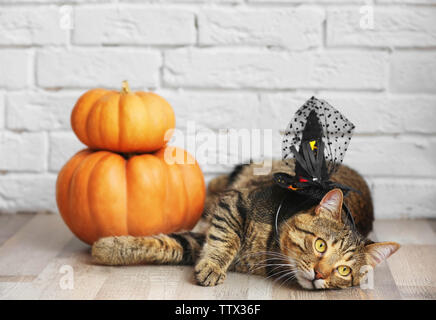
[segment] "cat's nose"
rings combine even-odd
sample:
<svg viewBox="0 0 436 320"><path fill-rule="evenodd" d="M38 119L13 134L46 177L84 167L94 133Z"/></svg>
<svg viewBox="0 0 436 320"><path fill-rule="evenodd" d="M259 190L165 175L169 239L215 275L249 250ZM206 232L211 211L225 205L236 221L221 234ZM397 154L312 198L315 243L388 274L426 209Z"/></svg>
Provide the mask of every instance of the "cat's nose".
<svg viewBox="0 0 436 320"><path fill-rule="evenodd" d="M314 270L315 274L315 278L316 280L320 279L324 279L325 278L323 274L318 270L315 268Z"/></svg>

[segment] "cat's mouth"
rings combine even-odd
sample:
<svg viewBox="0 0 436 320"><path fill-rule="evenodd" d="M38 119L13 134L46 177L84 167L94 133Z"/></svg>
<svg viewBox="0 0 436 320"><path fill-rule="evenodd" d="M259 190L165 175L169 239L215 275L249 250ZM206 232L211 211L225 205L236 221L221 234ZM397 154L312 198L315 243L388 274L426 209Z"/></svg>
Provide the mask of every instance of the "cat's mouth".
<svg viewBox="0 0 436 320"><path fill-rule="evenodd" d="M307 271L303 271L299 270L296 275L297 282L304 288L310 290L317 290L326 289L326 284L325 280L321 279L317 279L315 278L315 274L313 270L311 272Z"/></svg>

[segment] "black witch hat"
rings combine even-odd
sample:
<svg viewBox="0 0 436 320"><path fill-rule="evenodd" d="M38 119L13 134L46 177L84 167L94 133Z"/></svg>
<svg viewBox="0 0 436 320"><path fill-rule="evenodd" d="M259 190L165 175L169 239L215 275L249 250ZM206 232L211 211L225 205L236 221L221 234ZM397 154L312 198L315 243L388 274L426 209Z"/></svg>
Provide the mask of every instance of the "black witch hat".
<svg viewBox="0 0 436 320"><path fill-rule="evenodd" d="M281 187L305 196L310 199L320 201L327 192L335 188L340 188L345 195L350 191L357 191L349 187L330 180L331 175L337 170L343 159L348 148L355 126L337 110L325 101L312 97L297 111L286 129L282 144L282 159L290 165L291 159L294 159L295 167L295 175L290 175L286 173L274 173L274 180ZM354 219L344 203L344 210L354 227Z"/></svg>

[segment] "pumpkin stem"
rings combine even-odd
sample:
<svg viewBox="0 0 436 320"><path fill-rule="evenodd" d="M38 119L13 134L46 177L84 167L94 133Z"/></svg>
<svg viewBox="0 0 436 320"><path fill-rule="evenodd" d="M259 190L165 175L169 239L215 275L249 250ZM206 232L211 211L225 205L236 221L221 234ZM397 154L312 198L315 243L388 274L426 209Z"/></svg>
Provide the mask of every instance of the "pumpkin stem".
<svg viewBox="0 0 436 320"><path fill-rule="evenodd" d="M127 80L124 80L122 83L122 93L128 94L131 91Z"/></svg>

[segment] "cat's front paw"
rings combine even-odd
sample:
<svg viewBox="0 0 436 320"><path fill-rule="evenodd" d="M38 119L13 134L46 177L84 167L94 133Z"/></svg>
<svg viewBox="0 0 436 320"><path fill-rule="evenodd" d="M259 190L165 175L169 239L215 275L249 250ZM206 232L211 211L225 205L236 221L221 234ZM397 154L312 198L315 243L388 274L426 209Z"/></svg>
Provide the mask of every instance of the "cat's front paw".
<svg viewBox="0 0 436 320"><path fill-rule="evenodd" d="M219 284L223 283L226 277L226 273L216 264L212 262L206 260L202 260L196 264L195 269L195 276L197 283L203 286L215 286Z"/></svg>

